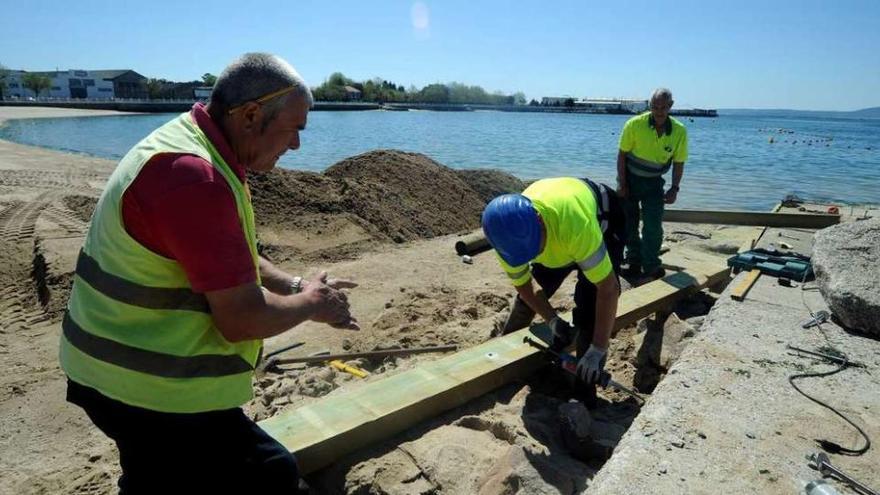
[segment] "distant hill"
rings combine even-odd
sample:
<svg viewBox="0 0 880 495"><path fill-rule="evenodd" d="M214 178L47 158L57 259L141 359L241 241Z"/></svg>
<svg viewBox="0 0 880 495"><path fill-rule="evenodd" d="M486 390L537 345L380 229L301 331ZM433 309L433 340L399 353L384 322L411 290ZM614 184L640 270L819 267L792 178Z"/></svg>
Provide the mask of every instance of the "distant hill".
<svg viewBox="0 0 880 495"><path fill-rule="evenodd" d="M872 107L870 108L862 109L857 111L849 112L860 117L871 118L880 118L880 107Z"/></svg>
<svg viewBox="0 0 880 495"><path fill-rule="evenodd" d="M781 109L747 109L743 108L723 109L718 110L719 115L745 115L775 117L801 117L824 118L846 118L869 119L880 118L880 107L872 107L854 111L816 111Z"/></svg>

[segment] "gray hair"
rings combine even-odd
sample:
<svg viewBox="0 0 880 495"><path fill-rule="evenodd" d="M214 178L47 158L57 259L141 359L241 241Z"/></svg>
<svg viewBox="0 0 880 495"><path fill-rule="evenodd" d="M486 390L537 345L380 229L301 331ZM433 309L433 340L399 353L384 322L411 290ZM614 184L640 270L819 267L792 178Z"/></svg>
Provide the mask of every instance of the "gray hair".
<svg viewBox="0 0 880 495"><path fill-rule="evenodd" d="M672 102L673 100L672 94L670 90L666 88L656 88L652 94L650 101L653 102L661 99L667 102Z"/></svg>
<svg viewBox="0 0 880 495"><path fill-rule="evenodd" d="M305 99L310 108L313 103L313 97L310 89L303 79L290 64L278 56L266 53L246 53L227 66L217 79L210 97L211 116L219 123L228 110L271 93L287 87L295 87L292 92L267 101L262 105L266 116L263 127L276 118L290 97L294 95Z"/></svg>

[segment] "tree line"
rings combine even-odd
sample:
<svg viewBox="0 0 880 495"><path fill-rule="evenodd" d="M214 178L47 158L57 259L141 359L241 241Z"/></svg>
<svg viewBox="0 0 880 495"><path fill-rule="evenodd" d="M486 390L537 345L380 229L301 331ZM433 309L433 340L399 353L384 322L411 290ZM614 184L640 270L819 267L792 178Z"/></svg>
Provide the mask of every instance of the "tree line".
<svg viewBox="0 0 880 495"><path fill-rule="evenodd" d="M319 86L312 88L315 101L349 101L354 100L377 103L422 103L445 104L526 105L525 95L521 92L508 95L498 91L491 93L479 86L453 82L446 84L439 83L429 84L421 88L412 85L408 88L377 77L369 80L359 82L349 78L340 72L334 72ZM189 99L193 97L193 88L198 87L213 87L218 76L206 72L201 79L188 82L175 82L164 79L150 78L146 81L148 99ZM52 86L49 76L27 73L22 76L22 85L38 96ZM0 99L5 94L7 69L0 63Z"/></svg>
<svg viewBox="0 0 880 495"><path fill-rule="evenodd" d="M33 73L25 73L21 79L21 84L27 89L33 91L35 95L39 96L43 91L51 88L51 78L45 75L41 75ZM7 87L7 82L6 80L10 73L9 69L2 64L0 64L0 99L5 98Z"/></svg>
<svg viewBox="0 0 880 495"><path fill-rule="evenodd" d="M177 82L156 78L148 78L146 82L146 86L148 98L152 100L157 99L189 99L193 98L193 90L197 87L213 87L217 79L216 75L209 73L202 74L201 80L195 80L187 82Z"/></svg>
<svg viewBox="0 0 880 495"><path fill-rule="evenodd" d="M355 99L366 102L383 103L416 103L461 104L512 105L521 105L526 103L525 95L521 92L507 95L499 91L490 93L479 86L453 82L446 84L436 83L427 85L420 89L412 85L408 88L380 78L376 78L360 82L354 81L340 72L334 72L322 84L312 89L313 95L316 101L349 101ZM348 88L353 88L361 93L353 92Z"/></svg>

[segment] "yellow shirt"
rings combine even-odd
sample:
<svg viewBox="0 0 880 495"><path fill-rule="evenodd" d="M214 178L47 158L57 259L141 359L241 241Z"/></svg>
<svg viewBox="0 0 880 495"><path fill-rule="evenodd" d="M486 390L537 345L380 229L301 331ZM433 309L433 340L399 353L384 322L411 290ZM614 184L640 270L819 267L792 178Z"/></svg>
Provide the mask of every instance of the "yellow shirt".
<svg viewBox="0 0 880 495"><path fill-rule="evenodd" d="M668 117L661 135L657 134L651 113L646 112L628 120L623 128L619 143L619 149L627 154L630 159L630 170L638 175L653 176L671 162L684 163L688 157L687 133L683 124L672 117ZM631 163L635 161L635 170ZM646 174L639 174L643 170Z"/></svg>
<svg viewBox="0 0 880 495"><path fill-rule="evenodd" d="M583 181L576 178L551 178L537 181L527 188L522 194L531 200L543 221L546 232L546 240L543 250L532 262L552 268L559 268L576 263L590 282L597 283L605 278L613 269L604 244L603 236L597 217L597 203L591 188ZM516 286L525 285L531 278L529 263L513 268L498 256L500 264Z"/></svg>

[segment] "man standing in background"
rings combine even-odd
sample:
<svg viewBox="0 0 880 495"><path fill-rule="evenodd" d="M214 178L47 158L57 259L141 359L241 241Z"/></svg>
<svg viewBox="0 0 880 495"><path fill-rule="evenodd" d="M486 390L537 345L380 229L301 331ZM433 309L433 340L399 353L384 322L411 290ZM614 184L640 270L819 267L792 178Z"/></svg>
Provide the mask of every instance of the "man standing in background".
<svg viewBox="0 0 880 495"><path fill-rule="evenodd" d="M627 221L626 260L630 266L624 273L637 278L639 284L662 278L665 274L658 254L663 238L662 223L664 204L672 204L676 201L683 173L683 165L687 158L687 133L683 124L668 115L673 105L673 98L669 89L659 88L654 91L650 100L650 111L629 119L624 126L620 138L617 165L619 193L624 200ZM673 167L672 186L664 192L665 181L662 176ZM641 238L639 234L639 218L643 223Z"/></svg>

